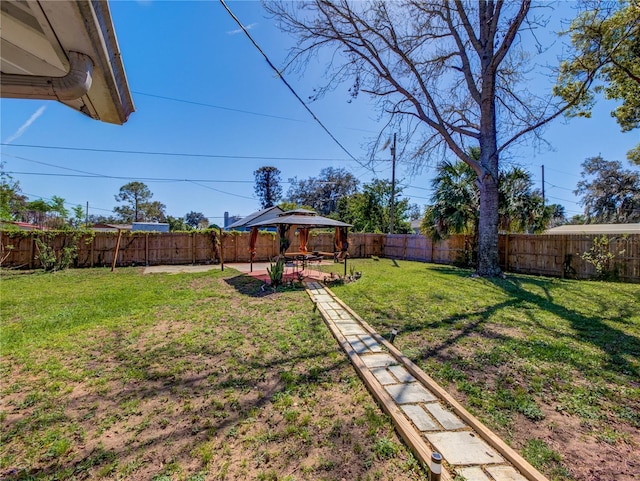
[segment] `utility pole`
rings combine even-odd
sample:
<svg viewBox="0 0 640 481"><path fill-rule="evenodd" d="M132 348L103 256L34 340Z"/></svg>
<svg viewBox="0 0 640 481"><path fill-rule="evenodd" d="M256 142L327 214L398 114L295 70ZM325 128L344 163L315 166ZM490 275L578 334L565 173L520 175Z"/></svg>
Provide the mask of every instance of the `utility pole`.
<svg viewBox="0 0 640 481"><path fill-rule="evenodd" d="M541 167L542 175L542 193L543 209L545 206L545 173L544 166L542 163Z"/></svg>
<svg viewBox="0 0 640 481"><path fill-rule="evenodd" d="M87 200L86 204L85 217L85 228L88 228L88 213L89 203Z"/></svg>
<svg viewBox="0 0 640 481"><path fill-rule="evenodd" d="M395 199L395 175L396 153L396 135L394 132L393 144L391 148L392 160L392 172L391 187L390 210L390 222L389 233L392 234L394 233L394 221Z"/></svg>

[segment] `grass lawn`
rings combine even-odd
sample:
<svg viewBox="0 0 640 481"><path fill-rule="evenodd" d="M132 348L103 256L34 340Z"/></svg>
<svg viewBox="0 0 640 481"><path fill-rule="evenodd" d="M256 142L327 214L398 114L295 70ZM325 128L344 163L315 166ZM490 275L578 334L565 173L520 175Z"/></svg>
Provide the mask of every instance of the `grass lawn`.
<svg viewBox="0 0 640 481"><path fill-rule="evenodd" d="M349 264L364 276L356 282L330 287L333 291L381 334L386 336L394 327L400 330L394 344L444 387L466 407L551 479L566 480L604 479L622 481L635 480L640 472L640 285L556 279L517 275L491 280L470 277L471 271L451 267L400 261L355 259ZM335 266L334 270L341 273L344 266Z"/></svg>
<svg viewBox="0 0 640 481"><path fill-rule="evenodd" d="M261 283L231 270L175 275L142 275L140 269L124 268L112 273L107 269L71 270L52 274L0 272L0 350L0 479L7 480L236 480L418 480L424 473L394 433L391 423L377 407L323 323L304 291L261 292Z"/></svg>
<svg viewBox="0 0 640 481"><path fill-rule="evenodd" d="M233 271L170 275L142 275L138 268L70 270L53 274L0 272L0 381L0 480L100 479L195 480L253 479L262 480L413 480L423 475L361 383L303 291L261 292L260 283ZM332 290L383 335L398 327L397 346L550 479L632 481L640 469L640 285L562 280L515 275L496 280L472 278L470 271L444 266L383 260L354 260L349 264L364 275L357 282L332 286ZM322 268L343 273L342 264Z"/></svg>

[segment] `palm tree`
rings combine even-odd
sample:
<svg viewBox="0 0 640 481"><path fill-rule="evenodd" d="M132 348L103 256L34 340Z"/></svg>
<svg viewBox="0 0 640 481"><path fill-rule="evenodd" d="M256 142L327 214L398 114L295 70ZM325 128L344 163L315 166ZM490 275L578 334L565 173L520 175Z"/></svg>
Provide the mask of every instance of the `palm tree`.
<svg viewBox="0 0 640 481"><path fill-rule="evenodd" d="M477 186L475 172L465 163L459 161L454 163L444 162L438 166L436 176L432 181L433 188L432 203L426 210L421 231L436 241L453 234L464 234L471 237L471 242L466 248L475 253L477 249L479 216L479 190ZM545 229L552 217L554 210L552 206L545 208L543 199L540 193L532 189L533 183L530 173L519 167L513 167L506 171L499 173L499 227L503 233L526 232L539 232ZM470 157L479 154L475 149L470 149ZM472 259L474 254L470 254L466 259Z"/></svg>
<svg viewBox="0 0 640 481"><path fill-rule="evenodd" d="M436 176L432 181L432 185L435 190L432 196L432 205L427 207L421 230L435 240L440 240L454 233L476 235L479 218L479 191L475 183L477 176L473 169L463 162L458 161L454 163L444 162L438 166Z"/></svg>

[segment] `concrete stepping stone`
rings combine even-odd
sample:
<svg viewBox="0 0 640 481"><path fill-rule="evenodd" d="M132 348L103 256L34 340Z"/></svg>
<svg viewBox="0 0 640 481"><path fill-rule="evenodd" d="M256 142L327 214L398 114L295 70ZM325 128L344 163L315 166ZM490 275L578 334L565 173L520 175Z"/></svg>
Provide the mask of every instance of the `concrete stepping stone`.
<svg viewBox="0 0 640 481"><path fill-rule="evenodd" d="M397 380L392 376L386 368L380 367L382 368L374 368L370 369L371 372L382 385L392 384L396 384Z"/></svg>
<svg viewBox="0 0 640 481"><path fill-rule="evenodd" d="M433 415L438 422L442 425L445 430L453 430L460 429L466 427L466 424L450 411L446 409L439 403L428 403L430 404L425 404L425 408Z"/></svg>
<svg viewBox="0 0 640 481"><path fill-rule="evenodd" d="M406 405L402 405L401 408L418 429L420 431L437 431L441 429L420 405L414 404L408 404Z"/></svg>
<svg viewBox="0 0 640 481"><path fill-rule="evenodd" d="M397 360L390 355L385 353L377 353L363 356L361 358L364 363L368 368L385 367L389 366L393 364L397 364Z"/></svg>
<svg viewBox="0 0 640 481"><path fill-rule="evenodd" d="M358 324L354 322L335 322L336 327L339 329L344 336L353 335L363 335L367 332Z"/></svg>
<svg viewBox="0 0 640 481"><path fill-rule="evenodd" d="M371 336L369 335L364 335L366 336L361 336L361 340L365 343L370 350L374 352L380 352L383 350L379 343Z"/></svg>
<svg viewBox="0 0 640 481"><path fill-rule="evenodd" d="M354 314L318 283L309 284L309 291L327 324L338 338L340 332L348 344L343 346L359 371L368 370L376 380L370 387L375 397L381 402L390 403L389 396L395 403L387 407L406 440L418 453L423 462L427 462L432 451L439 452L451 470L468 481L528 481L526 477L506 461L504 457L471 429L475 424L468 425L454 413L452 409L424 386L431 385L419 376L414 376L406 366L392 355L393 349L373 332ZM411 431L411 436L404 433Z"/></svg>
<svg viewBox="0 0 640 481"><path fill-rule="evenodd" d="M356 336L346 336L346 340L349 342L353 349L357 354L362 354L370 352L369 348Z"/></svg>
<svg viewBox="0 0 640 481"><path fill-rule="evenodd" d="M503 463L504 459L492 448L485 442L470 431L464 431L452 432L448 432L430 433L425 435L428 440L450 465L458 466L471 465L480 465L494 463L494 464Z"/></svg>
<svg viewBox="0 0 640 481"><path fill-rule="evenodd" d="M462 477L467 481L491 481L489 477L485 474L481 467L477 466L471 466L473 467L456 468L456 474Z"/></svg>
<svg viewBox="0 0 640 481"><path fill-rule="evenodd" d="M399 382L404 383L416 382L416 380L408 371L404 366L398 365L396 366L390 366L389 369L393 375L397 378Z"/></svg>
<svg viewBox="0 0 640 481"><path fill-rule="evenodd" d="M316 293L315 295L314 293L315 300L316 302L321 303L335 303L333 297L326 293Z"/></svg>
<svg viewBox="0 0 640 481"><path fill-rule="evenodd" d="M396 403L401 404L417 403L435 401L436 399L433 395L420 384L416 382L416 383L389 385L385 386L385 388L392 397Z"/></svg>
<svg viewBox="0 0 640 481"><path fill-rule="evenodd" d="M516 469L511 466L507 465L503 465L499 466L487 466L486 469L496 481L527 481L525 477L519 473Z"/></svg>

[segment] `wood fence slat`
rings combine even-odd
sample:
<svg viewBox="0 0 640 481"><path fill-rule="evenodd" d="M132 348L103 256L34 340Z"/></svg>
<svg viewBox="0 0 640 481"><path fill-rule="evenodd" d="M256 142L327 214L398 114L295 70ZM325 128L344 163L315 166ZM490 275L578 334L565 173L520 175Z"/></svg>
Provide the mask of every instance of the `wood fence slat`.
<svg viewBox="0 0 640 481"><path fill-rule="evenodd" d="M123 234L116 266L141 265L210 263L219 261L223 251L226 262L250 262L249 233L223 233L221 238L208 232L163 233L129 232ZM512 272L586 279L595 277L596 273L594 266L582 258L582 254L593 248L595 236L582 234L564 235L536 235L510 234L499 237L499 259L503 269ZM454 235L437 243L421 235L349 233L349 255L364 258L373 256L447 264L456 263L465 253L465 247L468 242L463 235ZM40 266L34 240L41 235L58 251L73 242L64 232L56 233L0 231L0 242L4 256L3 267L36 268ZM609 250L616 255L611 269L616 269L619 279L628 282L640 282L640 234L610 236ZM90 235L80 236L77 241L78 255L74 265L78 267L109 266L113 262L117 236L113 233L98 232ZM257 239L255 261L268 261L278 254L276 234L271 232L261 232ZM312 232L308 245L308 251L334 252L334 232ZM298 249L298 239L294 237L290 252ZM219 239L222 251L217 252L213 239Z"/></svg>

